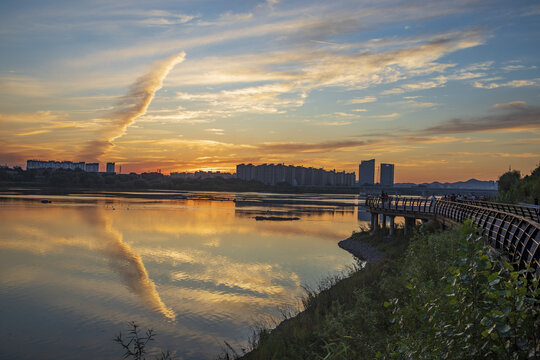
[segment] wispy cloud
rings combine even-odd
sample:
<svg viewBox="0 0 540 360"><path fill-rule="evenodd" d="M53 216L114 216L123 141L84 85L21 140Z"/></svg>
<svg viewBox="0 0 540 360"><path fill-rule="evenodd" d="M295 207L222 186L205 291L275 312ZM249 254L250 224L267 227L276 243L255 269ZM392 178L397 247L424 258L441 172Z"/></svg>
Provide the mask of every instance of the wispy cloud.
<svg viewBox="0 0 540 360"><path fill-rule="evenodd" d="M286 153L290 152L309 153L314 153L332 151L348 150L374 144L378 142L377 140L371 140L367 141L359 140L339 140L335 141L330 141L313 143L293 142L268 142L256 147L258 150L275 152L281 153L280 152Z"/></svg>
<svg viewBox="0 0 540 360"><path fill-rule="evenodd" d="M374 115L370 116L371 118L382 119L392 119L396 118L400 116L400 114L396 112L390 114Z"/></svg>
<svg viewBox="0 0 540 360"><path fill-rule="evenodd" d="M508 65L503 67L502 69L505 71L510 71L523 70L527 70L536 69L536 66L527 66L519 64L517 65Z"/></svg>
<svg viewBox="0 0 540 360"><path fill-rule="evenodd" d="M512 108L521 107L526 105L526 102L524 101L510 101L512 102L497 104L496 105L495 103L494 108L502 109L500 108Z"/></svg>
<svg viewBox="0 0 540 360"><path fill-rule="evenodd" d="M407 100L399 102L399 104L405 105L409 107L416 108L431 108L436 106L440 104L438 104L433 102L424 102L413 100Z"/></svg>
<svg viewBox="0 0 540 360"><path fill-rule="evenodd" d="M513 80L502 83L489 82L483 81L474 81L474 87L478 88L487 89L494 89L502 87L507 87L516 88L532 86L540 86L540 79L535 79L531 80Z"/></svg>
<svg viewBox="0 0 540 360"><path fill-rule="evenodd" d="M534 106L521 106L512 108L504 107L505 112L476 118L464 119L454 119L446 121L438 125L426 128L422 132L426 134L447 134L496 131L513 131L520 132L540 129L540 123L538 120L540 117L540 107Z"/></svg>
<svg viewBox="0 0 540 360"><path fill-rule="evenodd" d="M48 88L43 82L37 79L28 76L16 75L14 74L10 76L4 76L0 77L0 92L8 96L12 96L14 95L18 96L31 97L46 97L50 95L53 89Z"/></svg>
<svg viewBox="0 0 540 360"><path fill-rule="evenodd" d="M190 79L190 84L197 85L216 83L255 82L270 81L270 84L251 86L216 92L178 92L180 100L205 102L209 105L236 112L273 113L281 113L290 108L300 107L304 104L304 100L312 90L329 87L340 87L348 89L358 89L380 84L396 82L412 70L433 66L433 62L447 53L482 44L485 34L476 30L470 30L426 37L423 43L414 43L411 47L393 48L385 52L375 53L361 49L353 53L349 51L345 53L329 49L319 49L303 48L283 54L278 53L247 57L248 61L239 57L203 59L201 65L213 69L226 69L221 74L214 72L208 77L208 72L192 71L188 66L175 74L180 79L184 78L184 74ZM399 92L407 90L426 89L443 85L445 80L435 80L403 85ZM347 104L357 104L373 102L377 100L374 95L350 100ZM237 60L246 65L247 71L241 71L237 64L229 65L233 61ZM281 68L286 64L291 70L285 72L281 70L275 72L275 68ZM203 74L197 81L192 74Z"/></svg>
<svg viewBox="0 0 540 360"><path fill-rule="evenodd" d="M212 134L219 135L224 135L225 130L224 129L212 128L206 128L208 129L203 129L207 132L214 133Z"/></svg>
<svg viewBox="0 0 540 360"><path fill-rule="evenodd" d="M316 125L323 126L343 126L352 124L352 122L348 121L323 121L325 122L316 123Z"/></svg>
<svg viewBox="0 0 540 360"><path fill-rule="evenodd" d="M173 67L184 60L185 56L185 52L180 52L165 59L155 64L152 70L137 80L132 86L129 93L125 96L122 102L118 105L118 109L110 115L109 122L99 132L98 139L90 141L82 152L81 156L85 158L94 159L98 159L109 149L113 146L113 141L124 134L127 127L134 122L136 118L146 113L146 111L156 92L162 87L163 81L166 76Z"/></svg>
<svg viewBox="0 0 540 360"><path fill-rule="evenodd" d="M354 98L348 101L347 104L358 104L369 103L377 101L377 98L373 96L365 96L367 97L359 98Z"/></svg>

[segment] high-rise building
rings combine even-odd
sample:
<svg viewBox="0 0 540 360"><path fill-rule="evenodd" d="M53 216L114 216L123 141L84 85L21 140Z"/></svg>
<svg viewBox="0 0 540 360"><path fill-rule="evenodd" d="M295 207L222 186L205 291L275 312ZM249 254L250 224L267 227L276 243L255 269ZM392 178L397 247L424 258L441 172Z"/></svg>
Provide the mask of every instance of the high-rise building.
<svg viewBox="0 0 540 360"><path fill-rule="evenodd" d="M99 163L86 163L86 169L84 169L88 172L99 172Z"/></svg>
<svg viewBox="0 0 540 360"><path fill-rule="evenodd" d="M85 162L60 161L56 161L52 160L48 161L34 160L27 160L27 170L36 169L49 169L56 170L60 169L69 170L74 170L78 169L85 170Z"/></svg>
<svg viewBox="0 0 540 360"><path fill-rule="evenodd" d="M361 186L365 184L372 185L374 184L375 174L375 159L370 159L372 160L362 160L359 166L359 179L358 184Z"/></svg>
<svg viewBox="0 0 540 360"><path fill-rule="evenodd" d="M389 164L381 163L380 166L380 184L383 186L393 186L394 184L394 164Z"/></svg>
<svg viewBox="0 0 540 360"><path fill-rule="evenodd" d="M109 173L115 173L115 163L113 162L108 162L106 165L106 172Z"/></svg>
<svg viewBox="0 0 540 360"><path fill-rule="evenodd" d="M328 186L341 186L352 187L355 185L356 173L336 172L335 170L329 171L320 168L318 169L310 167L296 166L280 164L263 164L259 165L245 164L240 164L236 166L236 178L243 180L256 180L269 185L275 185L279 183L287 183L294 186L317 186L321 187Z"/></svg>

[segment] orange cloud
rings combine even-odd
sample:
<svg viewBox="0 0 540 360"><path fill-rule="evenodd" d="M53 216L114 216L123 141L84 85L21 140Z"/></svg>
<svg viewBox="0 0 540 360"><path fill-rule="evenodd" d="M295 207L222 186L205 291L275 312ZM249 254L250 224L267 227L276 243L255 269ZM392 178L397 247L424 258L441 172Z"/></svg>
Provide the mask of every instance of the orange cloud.
<svg viewBox="0 0 540 360"><path fill-rule="evenodd" d="M162 87L164 79L173 67L184 60L185 56L185 52L180 52L156 63L151 71L138 79L131 87L130 91L123 99L121 103L117 105L118 108L109 118L110 123L108 124L98 132L98 139L88 142L81 155L84 159L90 159L97 160L108 150L113 146L113 141L124 134L127 127L134 122L136 118L146 113L147 108L154 97L157 90Z"/></svg>

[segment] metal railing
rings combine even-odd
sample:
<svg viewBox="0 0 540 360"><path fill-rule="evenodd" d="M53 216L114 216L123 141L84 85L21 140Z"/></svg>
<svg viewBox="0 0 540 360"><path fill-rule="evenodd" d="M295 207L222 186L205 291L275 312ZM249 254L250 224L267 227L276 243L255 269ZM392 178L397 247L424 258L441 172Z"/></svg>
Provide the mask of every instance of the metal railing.
<svg viewBox="0 0 540 360"><path fill-rule="evenodd" d="M420 198L392 197L385 198L378 196L368 196L366 199L365 206L374 209L378 209L393 210L394 212L415 213L425 213L427 214L432 213L431 209L434 203L431 199Z"/></svg>
<svg viewBox="0 0 540 360"><path fill-rule="evenodd" d="M474 224L483 229L489 242L494 248L504 250L509 256L511 261L516 263L519 269L531 267L540 272L540 223L531 218L526 206L522 213L519 205L501 204L484 202L436 200L418 198L390 197L386 199L371 196L366 199L366 208L370 211L385 213L396 215L398 213L403 216L420 214L442 217L460 223L470 218ZM496 208L497 204L501 207Z"/></svg>
<svg viewBox="0 0 540 360"><path fill-rule="evenodd" d="M518 215L532 220L540 223L540 209L534 206L520 205L500 203L484 201L472 200L459 200L459 201L467 204L489 208L501 211Z"/></svg>
<svg viewBox="0 0 540 360"><path fill-rule="evenodd" d="M484 230L489 242L494 248L504 250L509 256L511 261L517 263L518 268L524 268L530 266L540 272L540 224L528 218L511 213L485 207L477 206L462 202L456 202L440 200L435 203L434 210L435 214L441 216L448 218L457 222L463 222L469 218L476 225Z"/></svg>

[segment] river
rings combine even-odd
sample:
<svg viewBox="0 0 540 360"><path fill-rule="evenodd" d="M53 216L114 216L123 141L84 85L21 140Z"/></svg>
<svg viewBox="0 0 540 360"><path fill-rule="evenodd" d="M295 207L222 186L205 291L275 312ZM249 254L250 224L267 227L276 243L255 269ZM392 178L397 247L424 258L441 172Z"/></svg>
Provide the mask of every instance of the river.
<svg viewBox="0 0 540 360"><path fill-rule="evenodd" d="M356 262L352 256L338 247L336 243L368 223L365 214L357 210L358 197L351 195L292 195L177 192L115 193L107 192L49 196L24 194L14 191L0 195L0 313L1 359L121 359L124 351L112 340L119 331L127 332L127 322L134 321L144 329L153 327L157 336L148 349L153 355L166 348L178 359L214 359L224 347L224 341L238 348L245 346L254 326L280 318L280 309L296 308L303 285L314 286L323 278L344 270ZM255 216L299 217L297 221L256 221Z"/></svg>

